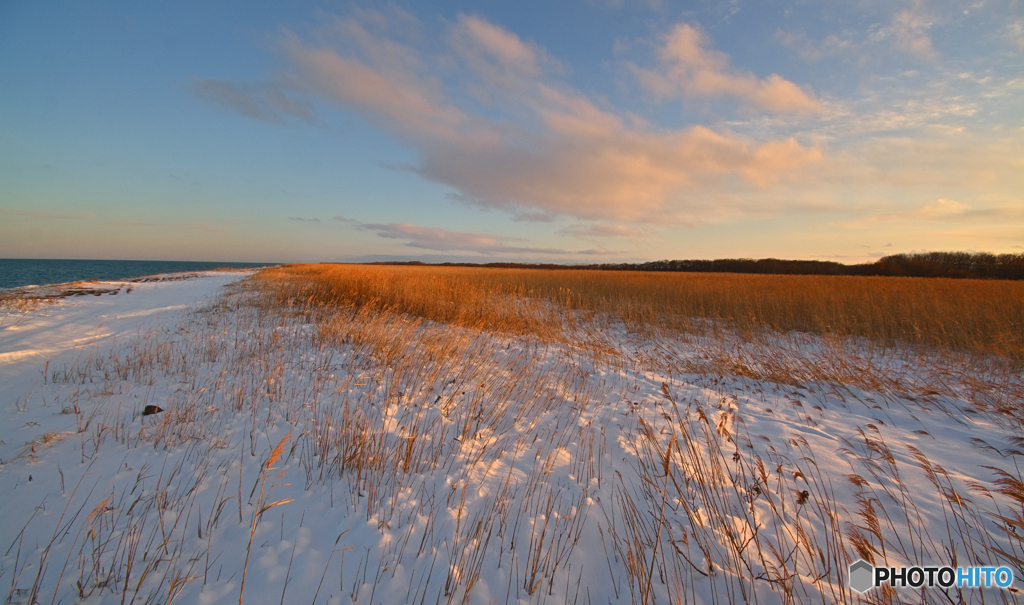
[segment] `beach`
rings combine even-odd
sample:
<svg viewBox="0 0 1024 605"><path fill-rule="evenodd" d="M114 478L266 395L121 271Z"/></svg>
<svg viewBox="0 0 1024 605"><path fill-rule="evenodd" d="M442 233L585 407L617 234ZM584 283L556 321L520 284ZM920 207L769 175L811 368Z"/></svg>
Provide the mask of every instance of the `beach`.
<svg viewBox="0 0 1024 605"><path fill-rule="evenodd" d="M937 359L803 334L753 342L727 333L663 337L578 317L555 337L500 332L351 307L317 308L244 272L208 272L182 279L98 284L108 293L58 298L8 312L0 329L0 501L3 584L10 602L172 602L449 603L858 602L848 584L847 565L861 558L893 565L987 564L1012 567L1022 548L1012 529L1021 512L1015 461L1024 447L1018 419L999 406L1019 403L1020 375L977 366L968 376L952 357ZM891 376L891 383L786 378L708 363L710 353L730 350L767 364L758 351L830 364L840 359L866 373ZM900 599L1014 599L1015 592L936 587L900 589Z"/></svg>

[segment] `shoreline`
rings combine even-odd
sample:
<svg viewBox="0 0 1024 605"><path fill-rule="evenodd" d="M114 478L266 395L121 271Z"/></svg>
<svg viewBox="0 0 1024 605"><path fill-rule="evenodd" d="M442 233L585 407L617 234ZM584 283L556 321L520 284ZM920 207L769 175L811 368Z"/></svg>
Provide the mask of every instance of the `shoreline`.
<svg viewBox="0 0 1024 605"><path fill-rule="evenodd" d="M220 270L252 270L275 266L277 263L251 263L211 261L162 261L128 260L52 259L0 259L0 293L19 288L44 287L81 282L111 282L126 281L153 276L183 273L197 273Z"/></svg>
<svg viewBox="0 0 1024 605"><path fill-rule="evenodd" d="M0 303L7 298L16 298L34 300L43 300L60 299L69 297L91 295L116 294L127 287L129 292L135 284L176 281L182 281L201 277L218 271L193 271L169 273L162 273L122 279L111 279L79 280L46 284L17 286L0 290Z"/></svg>

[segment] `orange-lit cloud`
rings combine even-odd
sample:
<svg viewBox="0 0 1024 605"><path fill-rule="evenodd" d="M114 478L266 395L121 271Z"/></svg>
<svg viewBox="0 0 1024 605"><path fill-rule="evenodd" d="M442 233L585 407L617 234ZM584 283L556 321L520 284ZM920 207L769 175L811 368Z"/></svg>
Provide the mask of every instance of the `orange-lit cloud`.
<svg viewBox="0 0 1024 605"><path fill-rule="evenodd" d="M442 183L456 184L465 196L478 204L509 207L520 205L580 218L644 222L673 221L690 214L674 197L685 192L698 192L717 181L738 179L759 187L767 186L788 172L820 158L820 151L803 147L793 139L759 145L736 137L722 135L700 126L672 133L635 132L621 127L607 131L582 133L572 130L535 137L529 146L500 145L473 150L441 145L427 148L420 171L424 176Z"/></svg>
<svg viewBox="0 0 1024 605"><path fill-rule="evenodd" d="M659 50L660 66L656 69L631 66L641 84L660 98L671 98L680 96L714 98L731 97L750 107L779 113L792 112L815 112L823 110L823 105L812 94L775 73L762 79L753 74L730 68L727 54L711 49L706 35L698 28L685 22L676 26L664 40Z"/></svg>
<svg viewBox="0 0 1024 605"><path fill-rule="evenodd" d="M459 54L461 59L484 79L492 83L501 83L511 87L540 76L542 72L542 63L552 66L557 65L543 51L522 41L518 36L479 17L460 15L451 31L450 38L452 46Z"/></svg>
<svg viewBox="0 0 1024 605"><path fill-rule="evenodd" d="M725 183L732 187L765 188L821 159L821 151L790 138L760 142L701 126L672 130L654 130L598 105L557 78L560 66L540 50L507 31L480 18L460 16L445 39L456 63L446 68L459 76L443 82L410 43L396 40L351 18L336 23L348 42L345 48L308 44L290 35L284 45L305 90L358 112L395 135L412 142L419 154L418 172L426 178L456 188L458 199L480 206L501 208L515 215L566 215L589 220L685 223L712 219L729 209L708 212L707 206L692 203L708 187ZM694 72L710 92L743 95L757 105L781 109L815 108L818 104L795 85L776 76L764 80L724 72L728 58L704 49L694 30L683 25L674 35L672 55L693 63L703 61L709 65ZM466 94L492 107L486 114L465 109L454 101Z"/></svg>
<svg viewBox="0 0 1024 605"><path fill-rule="evenodd" d="M445 101L440 81L434 77L421 75L424 71L420 62L412 50L385 39L374 38L360 23L349 20L338 25L352 39L357 41L364 57L344 55L326 46L311 47L292 37L284 43L288 56L299 69L302 84L315 94L334 102L355 108L398 134L444 138L456 136L459 129L470 121L468 116Z"/></svg>

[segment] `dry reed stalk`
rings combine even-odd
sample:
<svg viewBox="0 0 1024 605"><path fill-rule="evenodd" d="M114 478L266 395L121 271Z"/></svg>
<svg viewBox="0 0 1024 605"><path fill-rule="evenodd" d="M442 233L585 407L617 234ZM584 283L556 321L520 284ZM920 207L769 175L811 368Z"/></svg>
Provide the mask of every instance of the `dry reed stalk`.
<svg viewBox="0 0 1024 605"><path fill-rule="evenodd" d="M282 505L292 501L291 497L268 503L265 500L265 496L269 496L269 491L265 491L267 478L275 462L281 458L285 444L291 440L291 431L277 443L277 445L261 466L260 477L258 481L259 491L250 528L245 560L243 565L239 596L239 605L243 600L247 567L253 539L257 526L264 512L275 506ZM252 491L255 493L256 484Z"/></svg>

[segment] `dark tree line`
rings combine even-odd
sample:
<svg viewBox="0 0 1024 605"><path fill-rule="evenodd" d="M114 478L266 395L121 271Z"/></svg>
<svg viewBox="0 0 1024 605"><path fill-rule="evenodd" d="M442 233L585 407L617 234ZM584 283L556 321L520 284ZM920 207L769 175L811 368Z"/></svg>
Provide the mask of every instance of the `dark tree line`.
<svg viewBox="0 0 1024 605"><path fill-rule="evenodd" d="M878 275L900 275L930 277L975 278L990 279L1006 279L1017 280L1024 279L1024 254L1002 254L955 252L931 252L915 254L902 254L885 257L869 266L877 267Z"/></svg>
<svg viewBox="0 0 1024 605"><path fill-rule="evenodd" d="M716 272L727 273L817 275L890 276L1024 280L1024 254L1002 254L955 252L928 252L886 256L873 263L847 265L836 262L774 259L663 260L640 263L573 265L509 263L444 263L437 266L468 266L502 268L578 269L622 271ZM396 265L427 265L417 261L403 262L373 263Z"/></svg>
<svg viewBox="0 0 1024 605"><path fill-rule="evenodd" d="M775 274L888 276L964 278L1024 280L1024 254L1001 254L957 252L929 252L912 254L899 254L884 257L873 263L848 265L829 261L811 261L767 259L667 260L636 264L597 265L592 267L609 270L630 270Z"/></svg>

